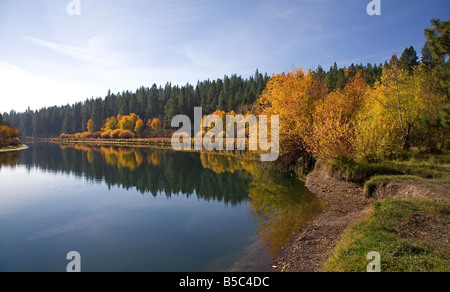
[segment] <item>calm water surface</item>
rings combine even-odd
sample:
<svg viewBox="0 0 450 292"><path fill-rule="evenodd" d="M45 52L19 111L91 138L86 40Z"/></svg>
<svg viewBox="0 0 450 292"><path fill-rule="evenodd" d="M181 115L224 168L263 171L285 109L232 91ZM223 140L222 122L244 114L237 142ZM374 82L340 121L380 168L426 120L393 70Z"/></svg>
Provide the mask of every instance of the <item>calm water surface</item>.
<svg viewBox="0 0 450 292"><path fill-rule="evenodd" d="M29 149L21 152L0 154L0 271L65 271L69 261L65 259L68 252L75 251L81 253L81 271L264 271L270 268L270 261L299 229L322 211L323 205L316 196L307 191L302 183L292 175L266 171L256 162L230 156L201 153L181 153L168 150L77 146L63 146L52 144L32 144Z"/></svg>

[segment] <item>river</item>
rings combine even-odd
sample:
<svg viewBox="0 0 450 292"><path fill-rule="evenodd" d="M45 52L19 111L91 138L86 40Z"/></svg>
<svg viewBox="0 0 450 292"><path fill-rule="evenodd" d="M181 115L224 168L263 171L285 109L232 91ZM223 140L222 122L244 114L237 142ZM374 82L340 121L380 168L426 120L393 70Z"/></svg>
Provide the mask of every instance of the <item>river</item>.
<svg viewBox="0 0 450 292"><path fill-rule="evenodd" d="M133 148L70 146L46 143L37 143L20 152L0 153L0 271L64 272L70 261L65 258L70 251L77 251L81 258L81 270L88 272L141 272L270 271L271 260L299 229L322 211L324 206L318 198L307 190L302 182L292 174L264 170L259 162L230 155L203 153L190 153L147 148Z"/></svg>

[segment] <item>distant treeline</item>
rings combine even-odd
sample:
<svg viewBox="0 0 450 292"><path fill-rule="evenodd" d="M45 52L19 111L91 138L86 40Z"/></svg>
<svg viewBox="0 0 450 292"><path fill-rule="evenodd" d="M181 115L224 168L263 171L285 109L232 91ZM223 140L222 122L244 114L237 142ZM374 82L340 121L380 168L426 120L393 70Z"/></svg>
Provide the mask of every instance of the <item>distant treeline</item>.
<svg viewBox="0 0 450 292"><path fill-rule="evenodd" d="M119 114L124 115L134 113L145 121L149 119L158 118L163 122L163 128L169 128L173 117L179 114L188 115L193 121L193 113L194 107L202 106L204 114L210 114L217 110L229 112L233 110L239 113L247 112L256 102L264 90L270 78L267 73L263 75L257 70L255 74L247 79L234 75L216 80L199 81L195 87L189 84L181 87L167 83L164 88L155 84L151 87L141 87L134 92L126 91L116 94L109 92L105 98L93 98L71 105L44 108L35 111L31 110L21 113L13 111L3 114L5 121L18 128L24 137L58 137L61 133L72 134L86 131L86 126L90 118L94 123L94 131L100 131L106 119ZM382 74L382 65L352 65L348 68L338 68L336 62L328 72L319 66L314 75L326 82L329 91L344 87L349 79L359 71L364 72L364 79L368 84L373 85L379 80Z"/></svg>
<svg viewBox="0 0 450 292"><path fill-rule="evenodd" d="M37 111L29 110L23 113L10 112L4 114L4 119L21 130L22 136L45 137L57 137L62 133L71 134L84 132L90 118L94 121L94 131L99 131L106 119L119 114L124 115L134 113L145 121L151 118L157 118L161 120L164 128L170 127L171 120L175 115L184 114L193 117L194 106L202 106L205 113L212 112L219 108L225 110L241 108L254 103L264 89L270 77L256 71L255 76L245 79L237 75L225 76L224 79L199 81L195 87L190 84L180 87L167 83L164 88L155 84L151 87L141 87L134 92L126 91L117 94L109 92L104 98L93 98L71 105L43 108Z"/></svg>

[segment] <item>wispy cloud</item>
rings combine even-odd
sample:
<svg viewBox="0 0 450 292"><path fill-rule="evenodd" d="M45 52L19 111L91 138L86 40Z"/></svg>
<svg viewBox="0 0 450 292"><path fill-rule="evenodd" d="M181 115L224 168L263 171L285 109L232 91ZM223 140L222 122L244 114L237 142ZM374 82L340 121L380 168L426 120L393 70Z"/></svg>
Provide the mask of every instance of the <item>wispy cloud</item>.
<svg viewBox="0 0 450 292"><path fill-rule="evenodd" d="M27 36L24 39L36 45L58 52L73 58L79 60L87 62L98 65L109 67L118 67L123 65L123 62L121 54L115 52L107 49L99 38L95 37L91 37L88 41L85 46L74 46L72 45L54 42Z"/></svg>

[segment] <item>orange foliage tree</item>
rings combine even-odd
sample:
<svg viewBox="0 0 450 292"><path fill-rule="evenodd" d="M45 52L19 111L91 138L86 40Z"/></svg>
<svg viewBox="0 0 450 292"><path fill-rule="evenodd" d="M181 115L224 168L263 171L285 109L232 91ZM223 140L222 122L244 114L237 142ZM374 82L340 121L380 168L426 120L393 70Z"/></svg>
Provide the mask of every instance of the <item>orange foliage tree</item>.
<svg viewBox="0 0 450 292"><path fill-rule="evenodd" d="M141 135L143 127L144 127L144 122L140 119L139 118L136 122L134 131L138 137Z"/></svg>
<svg viewBox="0 0 450 292"><path fill-rule="evenodd" d="M153 129L153 132L154 130L157 135L160 131L162 126L162 123L160 119L154 118L150 123L150 121L149 119L150 124L149 128Z"/></svg>
<svg viewBox="0 0 450 292"><path fill-rule="evenodd" d="M350 79L344 89L339 89L329 94L325 99L317 101L313 115L313 124L311 134L303 136L309 150L316 158L323 161L345 159L354 160L356 153L356 148L355 146L357 138L356 127L357 127L359 114L366 104L369 87L364 80L364 76L360 72Z"/></svg>
<svg viewBox="0 0 450 292"><path fill-rule="evenodd" d="M6 125L0 125L0 147L11 146L16 146L20 144L19 141L19 132L16 128L10 127Z"/></svg>
<svg viewBox="0 0 450 292"><path fill-rule="evenodd" d="M306 72L301 69L297 69L293 71L272 76L260 98L256 113L264 115L279 115L280 119L280 131L279 135L280 143L280 157L282 166L286 166L297 163L300 158L311 160L311 156L308 153L304 137L312 135L313 129L313 117L315 105L317 101L325 98L327 90L325 85L319 81L314 79L314 73L310 71Z"/></svg>

